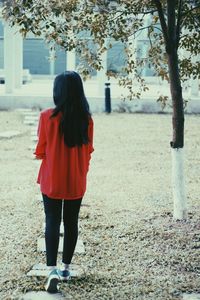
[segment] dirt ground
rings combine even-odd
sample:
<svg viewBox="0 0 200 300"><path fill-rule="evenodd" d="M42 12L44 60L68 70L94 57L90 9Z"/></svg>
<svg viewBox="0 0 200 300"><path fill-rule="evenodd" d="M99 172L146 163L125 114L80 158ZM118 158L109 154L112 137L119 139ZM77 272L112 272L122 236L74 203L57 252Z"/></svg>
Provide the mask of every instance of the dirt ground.
<svg viewBox="0 0 200 300"><path fill-rule="evenodd" d="M182 299L182 293L200 292L200 147L200 117L196 115L186 115L185 128L185 168L187 195L189 216L186 222L180 221L174 222L172 217L173 203L171 185L171 156L169 144L171 137L171 116L166 114L153 115L114 113L110 115L100 114L94 114L95 132L94 144L95 150L92 159L88 176L88 188L84 200L85 206L81 208L80 235L84 242L86 251L84 255L75 255L73 261L85 269L84 275L67 283L61 283L61 290L66 300L69 294L71 299L114 300L138 299L159 300ZM23 133L19 136L8 140L0 139L0 296L2 300L19 299L22 294L32 290L36 291L43 290L44 278L30 278L25 275L35 263L45 262L45 256L37 252L37 239L43 235L42 228L44 218L42 205L35 197L39 194L39 187L35 184L39 165L33 158L32 153L29 149L31 127L23 124L23 117L19 112L9 111L0 111L0 131L18 130Z"/></svg>

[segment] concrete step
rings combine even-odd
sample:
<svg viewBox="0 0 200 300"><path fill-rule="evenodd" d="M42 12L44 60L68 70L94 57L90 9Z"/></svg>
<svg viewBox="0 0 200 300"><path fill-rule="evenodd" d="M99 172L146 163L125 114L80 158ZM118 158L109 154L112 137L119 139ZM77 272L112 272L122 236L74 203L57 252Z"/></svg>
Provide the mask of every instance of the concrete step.
<svg viewBox="0 0 200 300"><path fill-rule="evenodd" d="M27 273L27 276L36 276L47 277L49 274L49 270L45 264L40 263L35 265L34 265L31 270ZM79 277L83 275L84 273L84 269L79 266L71 263L70 268L71 277ZM60 265L56 266L59 268L60 268Z"/></svg>
<svg viewBox="0 0 200 300"><path fill-rule="evenodd" d="M10 131L0 132L0 139L10 139L14 137L22 135L23 133L19 131L11 130L13 131Z"/></svg>
<svg viewBox="0 0 200 300"><path fill-rule="evenodd" d="M24 122L25 125L32 125L32 126L34 125L36 127L38 123L39 117L40 116L34 115L28 115L30 116L25 115Z"/></svg>
<svg viewBox="0 0 200 300"><path fill-rule="evenodd" d="M184 293L183 296L184 297L181 299L185 300L200 300L200 294L198 293L199 294L195 293L188 294Z"/></svg>
<svg viewBox="0 0 200 300"><path fill-rule="evenodd" d="M32 112L34 111L30 108L18 108L14 110L23 114L33 113Z"/></svg>
<svg viewBox="0 0 200 300"><path fill-rule="evenodd" d="M39 117L40 112L34 111L29 111L25 112L27 111L22 112L24 111L20 112L26 117L27 116L33 117L31 116L35 117Z"/></svg>
<svg viewBox="0 0 200 300"><path fill-rule="evenodd" d="M26 119L28 120L24 120L23 124L24 122L24 125L28 125L35 126L38 122L36 120Z"/></svg>
<svg viewBox="0 0 200 300"><path fill-rule="evenodd" d="M25 115L25 120L34 120L38 121L39 117L39 115L34 115L36 114L32 115Z"/></svg>
<svg viewBox="0 0 200 300"><path fill-rule="evenodd" d="M35 292L37 291L32 291L25 294L26 295L20 296L22 297L17 299L22 300L72 300L72 296L68 295L63 296L61 293L51 294L47 292L43 291Z"/></svg>

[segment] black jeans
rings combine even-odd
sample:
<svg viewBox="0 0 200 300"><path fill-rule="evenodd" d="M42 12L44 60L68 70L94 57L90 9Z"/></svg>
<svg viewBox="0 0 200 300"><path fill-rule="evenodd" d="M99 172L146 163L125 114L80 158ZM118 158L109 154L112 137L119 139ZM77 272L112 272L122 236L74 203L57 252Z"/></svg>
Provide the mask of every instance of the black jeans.
<svg viewBox="0 0 200 300"><path fill-rule="evenodd" d="M62 262L66 264L70 264L72 259L77 241L78 235L78 219L82 198L75 200L70 200L52 199L42 193L43 199L44 207L46 223L45 234L46 250L46 254L47 266L56 266L57 262L57 258L59 242L60 228L61 220L63 216L64 230L64 238L63 247Z"/></svg>

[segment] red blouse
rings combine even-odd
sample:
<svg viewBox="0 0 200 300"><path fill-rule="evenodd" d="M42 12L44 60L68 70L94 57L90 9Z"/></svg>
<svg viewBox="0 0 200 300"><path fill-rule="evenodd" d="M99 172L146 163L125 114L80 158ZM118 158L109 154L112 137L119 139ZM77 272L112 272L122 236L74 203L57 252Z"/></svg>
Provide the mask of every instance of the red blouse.
<svg viewBox="0 0 200 300"><path fill-rule="evenodd" d="M93 145L93 121L91 117L88 129L89 143L80 147L76 146L71 148L65 145L63 136L58 133L61 114L58 115L50 119L53 109L53 108L41 111L38 128L38 142L34 153L37 159L42 159L37 181L40 185L41 192L51 198L71 200L82 198L86 190L86 180L91 154L94 150Z"/></svg>

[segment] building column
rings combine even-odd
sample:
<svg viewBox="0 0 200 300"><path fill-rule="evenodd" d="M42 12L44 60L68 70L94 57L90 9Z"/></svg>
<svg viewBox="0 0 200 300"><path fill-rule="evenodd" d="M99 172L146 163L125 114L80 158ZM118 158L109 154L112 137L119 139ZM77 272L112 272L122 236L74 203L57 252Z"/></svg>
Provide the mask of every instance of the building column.
<svg viewBox="0 0 200 300"><path fill-rule="evenodd" d="M190 96L194 96L198 97L199 93L199 81L198 77L197 79L195 79L192 77L191 76L190 83ZM194 64L198 62L200 58L200 55L196 55L198 56L192 56L192 63L194 63Z"/></svg>
<svg viewBox="0 0 200 300"><path fill-rule="evenodd" d="M187 81L186 81L182 83L183 91L185 93L186 93L188 98L197 96L198 98L199 94L199 83L200 85L199 79L194 79L192 75L191 78L188 78ZM193 54L192 57L190 52L186 50L181 48L180 50L179 48L179 57L182 59L186 58L188 59L190 58L192 63L194 64L199 61L200 57L200 55L194 56ZM184 29L183 34L189 34L189 31Z"/></svg>
<svg viewBox="0 0 200 300"><path fill-rule="evenodd" d="M141 45L139 47L135 46L139 49L140 53L140 58L143 59L148 59L149 45L148 31L147 27L149 26L152 20L152 17L148 15L145 15L144 17L144 21L143 26L147 28L137 34L136 43L137 45L138 41L142 42L142 48ZM148 69L147 64L145 64L141 71L141 73L142 77L146 77L148 73Z"/></svg>
<svg viewBox="0 0 200 300"><path fill-rule="evenodd" d="M15 85L15 76L14 72L15 68L15 51L14 46L15 48L15 42L14 29L10 27L7 23L4 23L4 63L5 83L5 92L7 93L11 93L14 91Z"/></svg>
<svg viewBox="0 0 200 300"><path fill-rule="evenodd" d="M55 64L56 56L56 52L54 48L50 49L49 50L49 71L50 75L54 75L55 73Z"/></svg>
<svg viewBox="0 0 200 300"><path fill-rule="evenodd" d="M18 32L16 32L14 38L15 45L14 56L15 67L14 70L14 74L15 88L21 88L23 83L23 40L22 35Z"/></svg>
<svg viewBox="0 0 200 300"><path fill-rule="evenodd" d="M195 96L198 97L199 95L199 80L197 79L191 79L190 82L190 94L191 96Z"/></svg>
<svg viewBox="0 0 200 300"><path fill-rule="evenodd" d="M8 93L13 93L15 88L21 88L23 79L23 40L21 35L17 31L16 27L11 27L6 23L4 23L4 62L5 84L5 92Z"/></svg>
<svg viewBox="0 0 200 300"><path fill-rule="evenodd" d="M66 56L66 70L71 71L75 71L76 69L76 56L75 49L71 50L73 51L67 51L66 54L67 58Z"/></svg>

